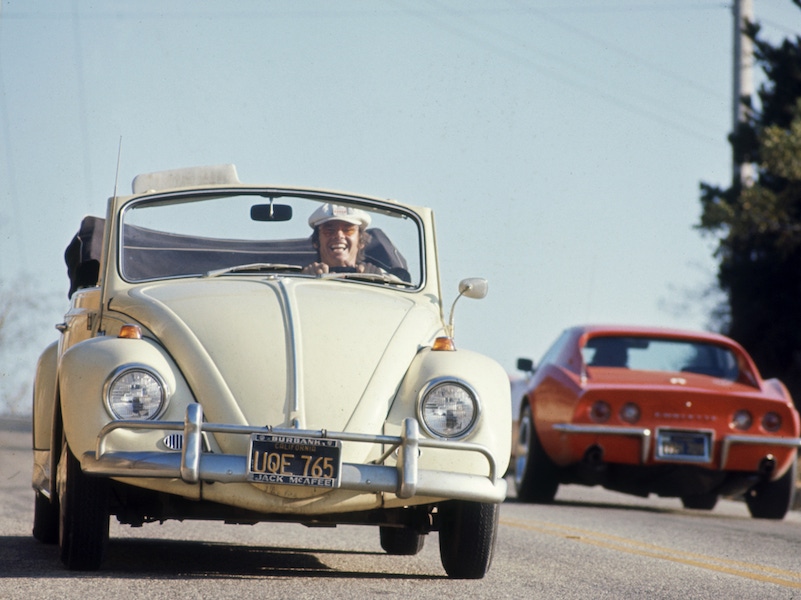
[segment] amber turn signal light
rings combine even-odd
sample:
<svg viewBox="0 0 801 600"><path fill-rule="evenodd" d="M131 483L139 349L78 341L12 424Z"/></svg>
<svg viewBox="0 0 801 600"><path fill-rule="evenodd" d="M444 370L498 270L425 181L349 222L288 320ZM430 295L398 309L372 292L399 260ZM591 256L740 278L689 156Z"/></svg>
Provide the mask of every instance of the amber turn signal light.
<svg viewBox="0 0 801 600"><path fill-rule="evenodd" d="M129 339L141 339L142 337L141 329L137 325L127 324L122 326L118 335L118 338Z"/></svg>
<svg viewBox="0 0 801 600"><path fill-rule="evenodd" d="M448 337L439 337L434 340L434 342L432 346L432 350L437 351L454 351L456 350L454 342L452 338Z"/></svg>

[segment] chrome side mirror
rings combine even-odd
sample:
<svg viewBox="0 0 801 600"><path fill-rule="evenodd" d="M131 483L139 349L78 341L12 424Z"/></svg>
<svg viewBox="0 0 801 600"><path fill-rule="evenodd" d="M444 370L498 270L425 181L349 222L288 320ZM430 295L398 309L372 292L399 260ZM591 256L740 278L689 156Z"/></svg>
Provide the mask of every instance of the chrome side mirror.
<svg viewBox="0 0 801 600"><path fill-rule="evenodd" d="M486 279L482 278L468 278L463 280L459 284L459 296L463 295L475 299L482 299L488 294L488 283Z"/></svg>
<svg viewBox="0 0 801 600"><path fill-rule="evenodd" d="M449 322L447 328L447 335L452 338L454 335L454 314L456 302L463 296L475 299L482 299L487 295L488 289L488 283L486 279L482 278L469 278L462 280L459 284L459 294L452 304Z"/></svg>

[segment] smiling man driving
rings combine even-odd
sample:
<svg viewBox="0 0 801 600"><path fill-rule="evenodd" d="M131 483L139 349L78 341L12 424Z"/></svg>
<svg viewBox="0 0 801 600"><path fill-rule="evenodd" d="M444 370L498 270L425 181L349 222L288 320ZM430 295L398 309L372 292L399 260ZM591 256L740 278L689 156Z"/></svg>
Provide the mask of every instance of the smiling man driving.
<svg viewBox="0 0 801 600"><path fill-rule="evenodd" d="M314 230L311 241L318 254L318 260L305 267L303 273L319 275L324 273L337 272L381 273L380 269L372 264L364 262L364 249L370 240L370 234L365 231L371 221L370 215L361 209L326 203L315 210L309 218L308 223Z"/></svg>

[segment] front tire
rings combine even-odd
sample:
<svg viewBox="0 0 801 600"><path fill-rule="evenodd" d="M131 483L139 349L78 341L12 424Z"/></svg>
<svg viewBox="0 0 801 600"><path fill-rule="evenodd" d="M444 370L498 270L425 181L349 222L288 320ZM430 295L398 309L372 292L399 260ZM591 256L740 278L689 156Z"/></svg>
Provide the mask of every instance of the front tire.
<svg viewBox="0 0 801 600"><path fill-rule="evenodd" d="M753 518L779 520L783 519L792 506L794 499L798 465L797 456L789 470L776 481L765 481L758 484L746 493L745 498L750 514Z"/></svg>
<svg viewBox="0 0 801 600"><path fill-rule="evenodd" d="M387 527L383 526L380 529L380 541L382 549L389 555L406 556L410 556L417 555L423 548L425 540L425 536L412 529L408 528Z"/></svg>
<svg viewBox="0 0 801 600"><path fill-rule="evenodd" d="M499 504L494 504L454 500L439 504L438 511L440 520L439 535L439 543L441 562L449 578L456 579L482 579L489 570L496 541L499 515Z"/></svg>
<svg viewBox="0 0 801 600"><path fill-rule="evenodd" d="M58 467L59 521L59 541L61 562L70 570L97 570L102 563L109 536L109 504L108 483L106 479L89 477L82 472L79 461L71 452L65 441Z"/></svg>
<svg viewBox="0 0 801 600"><path fill-rule="evenodd" d="M35 539L45 544L56 544L59 540L59 506L55 499L52 500L39 491L35 491L34 520L32 534Z"/></svg>
<svg viewBox="0 0 801 600"><path fill-rule="evenodd" d="M517 444L515 452L515 467L514 480L518 501L546 504L553 502L559 486L558 468L547 455L542 447L537 435L530 405L526 405L520 418Z"/></svg>

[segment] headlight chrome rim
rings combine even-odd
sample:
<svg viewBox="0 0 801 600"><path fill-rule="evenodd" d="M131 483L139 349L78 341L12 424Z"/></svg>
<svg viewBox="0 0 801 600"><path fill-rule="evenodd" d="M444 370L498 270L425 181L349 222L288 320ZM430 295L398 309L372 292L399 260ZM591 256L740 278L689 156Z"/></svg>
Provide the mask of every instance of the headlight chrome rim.
<svg viewBox="0 0 801 600"><path fill-rule="evenodd" d="M451 440L463 440L473 434L480 419L482 409L480 399L474 388L463 380L447 377L441 377L428 382L419 395L417 410L418 420L423 430L429 435L438 439ZM455 386L462 389L468 396L472 405L472 416L466 426L455 433L449 434L439 431L431 427L426 417L426 402L430 395L437 389L449 385Z"/></svg>
<svg viewBox="0 0 801 600"><path fill-rule="evenodd" d="M104 388L104 403L107 411L114 420L140 420L145 421L158 419L166 410L170 397L170 390L162 376L149 366L136 363L129 363L114 370L107 379ZM161 392L161 397L157 410L148 412L147 416L123 415L114 408L115 403L111 397L115 391L115 387L125 376L140 373L152 379Z"/></svg>

